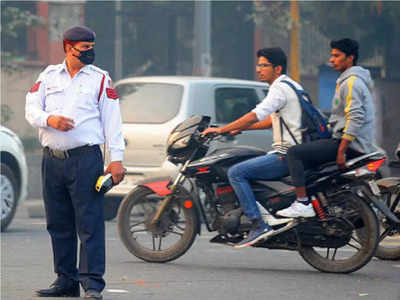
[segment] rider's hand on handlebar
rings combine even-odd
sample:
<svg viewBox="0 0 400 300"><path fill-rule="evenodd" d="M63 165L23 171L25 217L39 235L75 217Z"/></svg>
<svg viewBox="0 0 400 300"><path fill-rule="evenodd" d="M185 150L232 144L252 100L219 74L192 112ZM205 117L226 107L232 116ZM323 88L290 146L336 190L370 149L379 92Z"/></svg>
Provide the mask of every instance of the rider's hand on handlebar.
<svg viewBox="0 0 400 300"><path fill-rule="evenodd" d="M210 127L206 129L202 132L202 136L204 137L208 135L213 135L213 134L217 135L221 134L221 130L220 128L216 128Z"/></svg>

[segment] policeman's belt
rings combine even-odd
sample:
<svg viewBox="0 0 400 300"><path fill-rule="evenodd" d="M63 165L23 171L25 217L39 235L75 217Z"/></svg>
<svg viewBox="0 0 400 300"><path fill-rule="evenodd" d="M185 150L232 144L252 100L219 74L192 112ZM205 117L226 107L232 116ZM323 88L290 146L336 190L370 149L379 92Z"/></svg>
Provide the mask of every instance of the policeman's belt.
<svg viewBox="0 0 400 300"><path fill-rule="evenodd" d="M50 156L55 157L61 159L66 159L72 156L77 156L94 151L95 151L100 147L97 145L88 146L90 145L85 145L79 147L68 150L63 151L61 150L55 150L48 147L44 147L44 153L49 155Z"/></svg>

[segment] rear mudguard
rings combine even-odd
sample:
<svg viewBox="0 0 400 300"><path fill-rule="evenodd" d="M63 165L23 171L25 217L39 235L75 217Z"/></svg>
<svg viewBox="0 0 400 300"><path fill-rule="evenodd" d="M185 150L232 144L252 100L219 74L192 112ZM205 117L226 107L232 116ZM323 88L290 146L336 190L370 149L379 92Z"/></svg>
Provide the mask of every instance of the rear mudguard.
<svg viewBox="0 0 400 300"><path fill-rule="evenodd" d="M400 220L393 214L383 201L382 202L379 198L372 194L366 186L363 186L358 188L357 195L361 196L361 198L365 200L381 211L385 216L395 223L400 224Z"/></svg>
<svg viewBox="0 0 400 300"><path fill-rule="evenodd" d="M166 176L168 177L161 177L151 178L140 181L139 180L136 184L137 186L141 186L149 189L155 193L160 196L165 196L171 194L171 190L169 190L168 186L173 183L173 179L174 178ZM196 197L193 197L192 201L193 205L192 209L194 209L196 214L199 221L197 233L200 235L201 233L201 221L199 205L198 205Z"/></svg>

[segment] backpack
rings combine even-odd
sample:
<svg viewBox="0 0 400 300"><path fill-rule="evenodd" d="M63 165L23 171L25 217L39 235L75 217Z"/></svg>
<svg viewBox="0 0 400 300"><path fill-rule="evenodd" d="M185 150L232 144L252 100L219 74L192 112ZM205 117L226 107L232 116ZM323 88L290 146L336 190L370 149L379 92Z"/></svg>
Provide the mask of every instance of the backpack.
<svg viewBox="0 0 400 300"><path fill-rule="evenodd" d="M307 142L322 139L327 139L331 138L331 133L327 125L327 119L319 109L314 106L312 102L310 97L306 91L297 89L291 82L284 80L280 82L283 82L289 85L295 92L299 100L301 107L302 113L301 122L301 126L302 136L303 142ZM283 124L297 145L298 143L296 139L292 133L289 129L282 117L280 117L281 129L282 133L282 124Z"/></svg>

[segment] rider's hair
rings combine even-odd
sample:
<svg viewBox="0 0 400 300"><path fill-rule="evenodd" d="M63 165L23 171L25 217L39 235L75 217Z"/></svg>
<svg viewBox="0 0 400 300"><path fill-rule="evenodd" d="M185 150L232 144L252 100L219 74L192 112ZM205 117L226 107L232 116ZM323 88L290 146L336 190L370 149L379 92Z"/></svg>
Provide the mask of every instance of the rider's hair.
<svg viewBox="0 0 400 300"><path fill-rule="evenodd" d="M271 48L263 48L258 50L257 53L257 57L263 57L267 58L270 63L275 67L277 66L281 66L282 68L282 74L286 74L287 64L287 58L285 52L279 47L275 47Z"/></svg>
<svg viewBox="0 0 400 300"><path fill-rule="evenodd" d="M330 45L332 49L337 49L345 53L347 57L352 55L354 57L353 62L353 66L356 66L359 54L358 52L359 48L359 43L356 41L348 38L344 38L344 39L337 40L335 41L331 41Z"/></svg>

